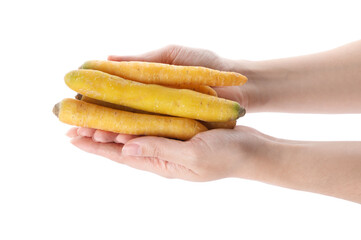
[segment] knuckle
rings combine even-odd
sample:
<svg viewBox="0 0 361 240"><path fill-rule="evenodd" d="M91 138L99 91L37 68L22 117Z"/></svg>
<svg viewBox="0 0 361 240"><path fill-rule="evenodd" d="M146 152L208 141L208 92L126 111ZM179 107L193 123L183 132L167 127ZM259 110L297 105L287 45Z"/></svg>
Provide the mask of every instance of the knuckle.
<svg viewBox="0 0 361 240"><path fill-rule="evenodd" d="M149 149L146 153L148 156L154 159L159 159L162 155L162 149L157 145L152 145L147 149Z"/></svg>
<svg viewBox="0 0 361 240"><path fill-rule="evenodd" d="M168 63L170 64L174 64L177 62L175 61L180 54L183 48L184 47L177 45L173 45L173 44L165 47L163 53L163 61Z"/></svg>
<svg viewBox="0 0 361 240"><path fill-rule="evenodd" d="M168 44L170 45L165 46L165 49L164 47L165 52L171 52L176 51L182 48L180 45L172 44Z"/></svg>
<svg viewBox="0 0 361 240"><path fill-rule="evenodd" d="M92 138L94 142L101 142L103 141L103 137L102 133L98 130L96 130L93 135Z"/></svg>

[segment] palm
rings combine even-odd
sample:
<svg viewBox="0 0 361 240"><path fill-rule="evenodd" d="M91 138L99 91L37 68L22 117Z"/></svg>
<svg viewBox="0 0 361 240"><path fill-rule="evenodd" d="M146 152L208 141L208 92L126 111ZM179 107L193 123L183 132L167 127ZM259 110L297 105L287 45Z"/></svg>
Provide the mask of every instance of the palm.
<svg viewBox="0 0 361 240"><path fill-rule="evenodd" d="M84 134L88 137L75 137L71 142L84 151L106 157L114 161L128 165L135 168L152 172L165 177L174 178L179 178L194 181L207 181L237 175L242 171L242 175L247 175L252 168L247 166L245 160L257 157L254 146L260 146L268 137L251 128L238 126L234 130L228 129L218 129L204 132L197 135L188 141L181 141L163 138L147 136L143 137L132 137L125 140L123 134L116 134L99 130L85 129L82 128L78 129L74 128L67 134L72 137ZM146 151L142 157L124 155L122 149L124 145L134 144L134 142L146 145L151 145L151 151ZM124 139L124 143L118 143L119 136ZM161 150L165 146L168 151ZM97 141L93 140L96 135Z"/></svg>

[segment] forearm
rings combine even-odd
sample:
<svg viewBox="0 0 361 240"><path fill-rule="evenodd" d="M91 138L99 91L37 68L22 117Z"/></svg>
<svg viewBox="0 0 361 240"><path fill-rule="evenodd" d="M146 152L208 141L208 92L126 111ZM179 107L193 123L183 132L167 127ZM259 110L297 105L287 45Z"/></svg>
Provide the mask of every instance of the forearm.
<svg viewBox="0 0 361 240"><path fill-rule="evenodd" d="M289 188L323 194L361 203L361 142L296 142L279 140L273 142L269 148L265 157L260 160L261 165L257 180Z"/></svg>
<svg viewBox="0 0 361 240"><path fill-rule="evenodd" d="M249 84L249 92L247 88L250 112L291 112L314 113L361 113L361 40L329 51L305 56L265 61L251 62L240 62L238 71L246 73L250 81L245 85Z"/></svg>

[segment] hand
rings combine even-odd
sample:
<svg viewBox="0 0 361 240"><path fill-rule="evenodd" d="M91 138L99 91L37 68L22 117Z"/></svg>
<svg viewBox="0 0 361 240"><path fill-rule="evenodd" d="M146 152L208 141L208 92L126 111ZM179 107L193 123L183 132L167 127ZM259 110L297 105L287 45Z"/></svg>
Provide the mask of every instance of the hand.
<svg viewBox="0 0 361 240"><path fill-rule="evenodd" d="M71 143L85 151L100 155L136 168L150 171L166 177L175 177L197 181L202 181L239 175L238 169L249 169L244 171L248 172L250 168L245 167L245 162L250 162L257 157L252 151L257 149L258 136L264 136L251 128L238 127L234 130L214 130L199 134L189 141L184 142L162 138L152 137L142 137L119 134L93 129L82 128L69 130L68 136L74 137ZM207 50L189 48L178 46L169 46L164 48L137 56L109 56L108 60L117 61L148 61L179 65L202 66L225 71L239 71L243 65L236 61L222 58ZM248 89L252 88L253 83L249 82L241 87L228 87L216 88L219 97L227 98L238 102L247 109L249 105ZM132 147L133 143L142 144L142 156L130 156L129 151ZM249 137L253 141L247 141ZM236 137L239 141L234 141Z"/></svg>
<svg viewBox="0 0 361 240"><path fill-rule="evenodd" d="M237 61L223 58L208 50L184 47L182 46L171 45L151 52L136 56L109 56L107 60L116 61L143 61L163 63L176 65L197 66L201 66L223 71L231 71L238 72L247 76L248 69L251 62L247 61ZM249 112L258 101L257 100L256 94L250 93L251 91L254 92L255 87L253 81L249 81L243 86L221 87L214 88L218 95L220 97L232 100L237 102Z"/></svg>
<svg viewBox="0 0 361 240"><path fill-rule="evenodd" d="M140 137L113 133L104 131L84 128L74 128L69 131L68 136L73 138L71 142L77 147L87 152L102 156L131 167L155 173L164 177L171 178L177 178L192 181L206 181L229 177L255 178L254 176L260 175L258 164L261 164L265 155L269 157L268 150L272 144L272 138L250 128L241 126L238 126L234 129L217 129L200 133L188 141L181 141L158 137L144 136Z"/></svg>
<svg viewBox="0 0 361 240"><path fill-rule="evenodd" d="M219 129L203 132L186 141L180 141L157 137L143 137L112 133L99 130L80 128L73 128L68 133L74 145L87 152L96 154L133 167L171 178L179 178L194 181L205 181L228 177L238 177L256 180L280 186L338 197L361 203L361 166L360 161L361 151L360 142L307 142L276 139L246 127L238 126L234 129ZM261 111L326 112L341 109L345 112L359 112L360 87L357 72L359 72L359 55L347 54L361 48L361 41L335 50L310 56L260 62L234 61L221 58L210 52L203 50L172 46L138 56L130 56L126 57L110 56L108 60L123 61L150 61L174 64L203 66L221 70L236 71L249 76L249 80L243 87L233 87L217 88L218 96L237 101L246 108L248 112ZM343 61L333 61L342 57ZM348 79L346 86L343 79ZM343 67L347 62L349 67Z"/></svg>
<svg viewBox="0 0 361 240"><path fill-rule="evenodd" d="M99 155L135 168L155 173L168 178L177 178L192 181L207 181L229 177L236 177L255 180L289 188L313 192L345 199L361 203L361 166L360 162L361 150L361 142L310 142L283 140L270 137L247 127L238 126L234 129L216 129L200 133L188 141L180 141L157 137L141 137L111 133L98 130L82 128L73 128L68 132L68 136L72 137L72 143L79 148L87 152Z"/></svg>

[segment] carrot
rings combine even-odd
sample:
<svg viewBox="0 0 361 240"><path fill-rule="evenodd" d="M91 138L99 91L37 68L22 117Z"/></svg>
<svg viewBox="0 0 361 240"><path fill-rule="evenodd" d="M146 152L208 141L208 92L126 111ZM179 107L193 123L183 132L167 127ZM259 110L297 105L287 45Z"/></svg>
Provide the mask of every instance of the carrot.
<svg viewBox="0 0 361 240"><path fill-rule="evenodd" d="M138 113L153 114L153 115L156 113L152 113L139 110L123 106L102 101L78 94L77 93L76 98L76 99L84 101L88 103L92 103L98 105L107 107L115 109ZM217 128L233 129L236 125L236 120L230 120L232 121L222 122L207 122L201 121L199 122L209 129L219 129Z"/></svg>
<svg viewBox="0 0 361 240"><path fill-rule="evenodd" d="M209 129L216 129L220 128L229 129L233 129L236 125L236 120L230 120L232 121L222 122L207 122L201 121L202 124Z"/></svg>
<svg viewBox="0 0 361 240"><path fill-rule="evenodd" d="M89 103L95 104L97 105L115 109L131 112L140 113L151 114L155 114L153 113L152 113L136 109L120 105L102 101L79 94L77 94L75 98L82 101Z"/></svg>
<svg viewBox="0 0 361 240"><path fill-rule="evenodd" d="M245 110L236 102L216 97L203 94L193 91L185 89L175 89L153 84L144 84L128 80L99 71L95 70L87 70L81 69L69 72L65 77L66 84L72 89L81 94L103 101L133 108L145 111L206 121L213 122L223 122L231 120L235 120L245 114Z"/></svg>
<svg viewBox="0 0 361 240"><path fill-rule="evenodd" d="M208 130L196 120L176 117L152 115L146 114L133 113L125 111L113 109L73 99L65 99L54 106L53 111L60 121L71 125L99 129L119 133L139 135L148 135L172 138L183 140L188 140L198 133Z"/></svg>
<svg viewBox="0 0 361 240"><path fill-rule="evenodd" d="M84 63L80 68L98 70L114 75L127 79L139 82L151 84L170 85L174 86L187 85L197 86L201 85L216 86L224 86L243 85L248 79L240 73L220 71L204 67L186 66L181 66L157 63L150 62L124 61L120 62L112 61L106 61L92 60Z"/></svg>
<svg viewBox="0 0 361 240"><path fill-rule="evenodd" d="M212 88L210 86L202 85L197 86L195 85L164 85L164 86L173 88L182 89L189 89L198 92L213 96L217 96L217 92Z"/></svg>

